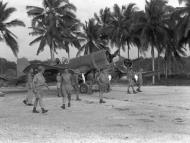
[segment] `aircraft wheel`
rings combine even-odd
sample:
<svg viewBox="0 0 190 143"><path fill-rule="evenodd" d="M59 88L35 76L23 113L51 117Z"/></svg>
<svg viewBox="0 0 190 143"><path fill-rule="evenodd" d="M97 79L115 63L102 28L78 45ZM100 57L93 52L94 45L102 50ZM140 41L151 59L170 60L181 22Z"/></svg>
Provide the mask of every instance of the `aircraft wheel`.
<svg viewBox="0 0 190 143"><path fill-rule="evenodd" d="M87 94L88 92L88 91L89 88L87 84L81 84L80 87L80 92L84 94Z"/></svg>

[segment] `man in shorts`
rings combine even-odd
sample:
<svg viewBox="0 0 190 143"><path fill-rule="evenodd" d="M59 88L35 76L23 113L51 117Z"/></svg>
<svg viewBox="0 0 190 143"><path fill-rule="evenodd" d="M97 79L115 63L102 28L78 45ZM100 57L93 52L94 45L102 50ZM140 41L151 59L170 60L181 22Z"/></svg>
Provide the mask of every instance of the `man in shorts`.
<svg viewBox="0 0 190 143"><path fill-rule="evenodd" d="M38 113L40 112L36 110L37 107L39 102L40 108L41 106L42 113L45 113L49 111L45 109L44 106L43 101L44 91L44 87L48 88L49 90L49 88L43 75L43 74L45 70L42 66L39 66L38 69L38 73L34 76L33 83L33 88L35 95L35 100L33 109L33 113Z"/></svg>
<svg viewBox="0 0 190 143"><path fill-rule="evenodd" d="M63 103L61 107L63 109L67 108L66 107L66 103L68 100L68 107L72 106L71 105L71 93L73 89L71 81L71 74L70 74L67 66L66 68L62 74L61 90L62 94L62 101Z"/></svg>
<svg viewBox="0 0 190 143"><path fill-rule="evenodd" d="M57 83L57 96L60 97L61 97L61 73L58 73L56 77Z"/></svg>
<svg viewBox="0 0 190 143"><path fill-rule="evenodd" d="M102 103L106 103L103 99L103 93L107 92L106 91L107 85L109 84L109 80L108 76L107 71L106 69L101 69L99 75L97 75L97 79L99 87L99 103L101 104Z"/></svg>
<svg viewBox="0 0 190 143"><path fill-rule="evenodd" d="M74 70L74 72L71 78L71 82L75 92L76 96L76 101L80 101L81 99L79 97L79 91L80 93L79 89L80 91L79 86L80 86L79 83L79 75L81 74L79 70Z"/></svg>
<svg viewBox="0 0 190 143"><path fill-rule="evenodd" d="M134 81L135 83L134 78L134 72L132 68L131 66L127 74L128 82L128 86L127 93L130 94L131 94L130 91L130 86L132 89L134 94L136 94L136 92L134 88Z"/></svg>
<svg viewBox="0 0 190 143"><path fill-rule="evenodd" d="M137 87L138 87L136 91L138 92L142 92L141 87L143 84L143 79L142 75L143 69L141 68L137 75L138 75Z"/></svg>
<svg viewBox="0 0 190 143"><path fill-rule="evenodd" d="M27 84L26 82L27 91L28 91L26 96L25 99L24 101L23 99L23 103L28 106L32 106L33 104L33 95L34 97L33 90L33 69L30 69L28 74L27 77Z"/></svg>

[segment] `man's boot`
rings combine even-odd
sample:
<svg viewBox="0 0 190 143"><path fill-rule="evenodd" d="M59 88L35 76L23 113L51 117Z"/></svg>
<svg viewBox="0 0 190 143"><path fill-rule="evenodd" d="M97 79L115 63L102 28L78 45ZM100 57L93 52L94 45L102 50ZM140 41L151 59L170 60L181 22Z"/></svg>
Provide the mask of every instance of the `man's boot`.
<svg viewBox="0 0 190 143"><path fill-rule="evenodd" d="M101 104L102 103L107 103L102 99L100 99L99 103Z"/></svg>
<svg viewBox="0 0 190 143"><path fill-rule="evenodd" d="M138 89L135 91L139 92L143 92L139 89L141 88L136 88Z"/></svg>
<svg viewBox="0 0 190 143"><path fill-rule="evenodd" d="M27 105L27 101L25 100L23 100L23 102L26 106Z"/></svg>
<svg viewBox="0 0 190 143"><path fill-rule="evenodd" d="M38 113L40 112L36 110L36 107L33 108L33 113Z"/></svg>
<svg viewBox="0 0 190 143"><path fill-rule="evenodd" d="M133 94L136 94L137 93L134 89L133 92Z"/></svg>
<svg viewBox="0 0 190 143"><path fill-rule="evenodd" d="M43 108L40 109L42 109L42 113L45 113L49 111Z"/></svg>
<svg viewBox="0 0 190 143"><path fill-rule="evenodd" d="M82 100L78 97L77 96L76 101L80 101Z"/></svg>
<svg viewBox="0 0 190 143"><path fill-rule="evenodd" d="M60 107L63 109L65 109L65 104L64 104Z"/></svg>
<svg viewBox="0 0 190 143"><path fill-rule="evenodd" d="M128 89L127 94L131 94L129 90Z"/></svg>

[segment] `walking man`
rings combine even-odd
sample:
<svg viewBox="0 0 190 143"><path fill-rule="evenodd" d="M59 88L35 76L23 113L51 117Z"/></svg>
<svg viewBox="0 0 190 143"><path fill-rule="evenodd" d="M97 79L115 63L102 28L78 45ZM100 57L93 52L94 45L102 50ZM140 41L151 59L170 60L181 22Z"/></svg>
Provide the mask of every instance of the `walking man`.
<svg viewBox="0 0 190 143"><path fill-rule="evenodd" d="M26 87L28 92L27 93L25 100L23 100L23 102L25 105L32 106L33 104L33 69L30 69L27 76L27 80Z"/></svg>
<svg viewBox="0 0 190 143"><path fill-rule="evenodd" d="M138 77L137 86L138 87L136 91L138 92L142 92L141 87L143 84L143 79L142 74L143 70L142 67L138 73Z"/></svg>
<svg viewBox="0 0 190 143"><path fill-rule="evenodd" d="M36 110L36 109L38 105L38 102L40 107L41 107L42 113L45 113L49 111L45 109L44 106L43 101L44 91L44 87L48 88L49 89L48 85L47 84L43 75L45 69L41 66L39 66L38 69L38 73L34 76L33 83L34 87L35 99L33 110L33 113L38 113L40 112Z"/></svg>
<svg viewBox="0 0 190 143"><path fill-rule="evenodd" d="M79 97L79 79L80 71L79 70L75 70L74 73L71 78L71 82L76 95L76 101L80 101L81 99Z"/></svg>
<svg viewBox="0 0 190 143"><path fill-rule="evenodd" d="M69 72L68 67L62 74L62 78L61 87L62 95L63 101L62 99L63 104L62 104L61 108L64 109L66 108L65 103L66 105L66 101L68 101L68 107L72 106L71 105L71 94L73 87L72 88L71 78L71 74Z"/></svg>
<svg viewBox="0 0 190 143"><path fill-rule="evenodd" d="M107 85L109 84L109 80L108 75L106 69L101 69L99 75L97 75L97 79L99 87L99 103L101 104L102 103L106 103L103 99L103 93L107 92L106 91Z"/></svg>
<svg viewBox="0 0 190 143"><path fill-rule="evenodd" d="M134 88L134 73L132 67L129 68L131 69L129 69L127 77L128 77L128 83L129 81L128 86L128 88L127 93L130 94L131 94L130 91L130 86L132 89L134 94L136 94L136 92Z"/></svg>
<svg viewBox="0 0 190 143"><path fill-rule="evenodd" d="M56 77L57 83L57 96L60 97L61 97L61 73L58 73Z"/></svg>

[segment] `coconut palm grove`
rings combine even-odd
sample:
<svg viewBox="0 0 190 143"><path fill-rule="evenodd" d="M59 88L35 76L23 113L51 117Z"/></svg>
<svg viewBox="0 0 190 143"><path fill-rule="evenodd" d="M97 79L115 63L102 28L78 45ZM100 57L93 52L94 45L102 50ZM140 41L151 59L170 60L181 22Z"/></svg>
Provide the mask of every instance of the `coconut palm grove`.
<svg viewBox="0 0 190 143"><path fill-rule="evenodd" d="M0 57L0 143L79 143L166 143L190 143L190 88L189 90L190 81L190 0L178 0L179 7L175 7L169 4L168 0L145 0L145 4L143 9L139 8L136 3L126 1L125 5L114 4L110 7L100 7L99 11L96 11L92 17L83 21L77 17L77 5L67 0L41 0L41 6L29 5L25 6L26 14L30 20L30 26L28 27L24 20L18 19L15 13L20 8L10 6L10 2L0 1L0 42L5 43L16 59L17 63ZM50 55L46 55L48 60L44 61L36 60L27 61L27 57L22 59L22 63L25 67L19 66L19 50L20 52L18 38L14 31L18 27L22 27L28 29L28 33L32 40L27 45L37 47L36 55L38 56L48 48ZM63 64L57 56L62 51L66 52L66 57ZM18 78L21 67L23 75ZM75 57L70 56L77 50ZM118 62L113 60L118 57ZM44 72L49 69L51 72ZM110 69L114 74L110 74ZM137 58L133 58L135 54Z"/></svg>
<svg viewBox="0 0 190 143"><path fill-rule="evenodd" d="M158 71L158 79L160 79L160 74L164 73L166 77L178 68L184 67L184 57L188 55L187 50L189 46L189 19L190 15L189 8L189 0L179 0L179 4L183 3L184 7L174 7L168 4L167 0L154 0L146 1L145 10L140 10L135 3L131 3L121 6L121 7L116 4L111 7L102 8L93 15L95 16L87 20L83 24L76 16L77 8L78 7L66 0L42 0L42 7L39 7L30 5L26 6L27 14L31 19L30 35L35 39L28 44L32 45L37 43L38 45L37 55L44 51L44 47L48 45L51 55L51 61L55 60L55 54L57 50L64 49L68 54L69 59L72 48L77 48L78 52L76 56L83 54L89 54L99 50L104 49L109 51L115 47L119 50L118 55L123 51L127 51L126 57L130 60L130 49L133 48L139 49L137 53L139 61L142 61L141 56L146 52L151 51L151 55L152 67L146 70ZM11 49L14 55L17 56L19 49L16 39L16 36L9 28L16 26L26 26L21 20L15 19L11 21L6 21L17 9L13 7L9 7L9 4L2 1L0 2L1 18L1 36L0 38L1 42L5 42ZM155 85L155 76L152 81ZM155 50L157 54L155 56Z"/></svg>

